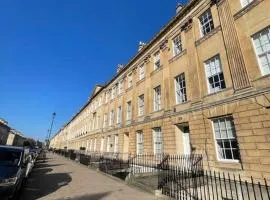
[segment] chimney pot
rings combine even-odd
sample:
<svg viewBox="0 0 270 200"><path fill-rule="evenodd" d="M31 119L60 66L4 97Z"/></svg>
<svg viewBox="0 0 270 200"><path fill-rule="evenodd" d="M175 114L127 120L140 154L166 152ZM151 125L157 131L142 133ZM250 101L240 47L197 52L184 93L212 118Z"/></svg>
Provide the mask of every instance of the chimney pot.
<svg viewBox="0 0 270 200"><path fill-rule="evenodd" d="M139 43L138 51L142 50L143 48L143 47L147 44L141 41Z"/></svg>
<svg viewBox="0 0 270 200"><path fill-rule="evenodd" d="M119 73L124 67L124 65L122 64L118 64L117 67L117 73Z"/></svg>
<svg viewBox="0 0 270 200"><path fill-rule="evenodd" d="M182 10L183 6L181 3L177 3L176 10L176 14L177 14Z"/></svg>

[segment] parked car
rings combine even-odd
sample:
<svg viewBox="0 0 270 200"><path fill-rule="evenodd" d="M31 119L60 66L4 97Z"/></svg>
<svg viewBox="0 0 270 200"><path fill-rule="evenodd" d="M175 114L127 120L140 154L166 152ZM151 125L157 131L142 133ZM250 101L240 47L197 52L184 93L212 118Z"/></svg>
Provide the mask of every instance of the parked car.
<svg viewBox="0 0 270 200"><path fill-rule="evenodd" d="M0 199L9 198L16 196L18 192L21 188L26 178L26 171L29 157L28 156L29 150L22 147L5 146L1 145L0 146Z"/></svg>

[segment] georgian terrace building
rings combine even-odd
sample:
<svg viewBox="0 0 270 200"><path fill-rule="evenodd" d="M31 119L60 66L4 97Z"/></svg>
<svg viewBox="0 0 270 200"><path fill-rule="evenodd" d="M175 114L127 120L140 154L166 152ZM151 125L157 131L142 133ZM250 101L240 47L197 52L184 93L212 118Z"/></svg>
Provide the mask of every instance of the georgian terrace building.
<svg viewBox="0 0 270 200"><path fill-rule="evenodd" d="M246 173L257 178L265 177L270 179L270 27L270 0L193 0L183 7L179 8L174 18L147 44L143 44L137 54L124 66L120 66L116 75L104 86L97 85L88 101L80 110L52 139L50 144L52 148L63 149L78 149L84 146L88 151L107 152L136 153L141 154L146 152L161 153L176 153L181 154L200 153L205 156L206 167L218 170L230 170Z"/></svg>

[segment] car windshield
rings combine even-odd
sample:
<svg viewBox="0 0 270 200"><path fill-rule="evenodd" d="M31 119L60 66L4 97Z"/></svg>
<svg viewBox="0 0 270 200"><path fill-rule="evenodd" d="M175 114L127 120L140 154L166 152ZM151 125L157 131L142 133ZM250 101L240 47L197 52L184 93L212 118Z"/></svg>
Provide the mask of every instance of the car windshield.
<svg viewBox="0 0 270 200"><path fill-rule="evenodd" d="M4 151L0 149L0 166L17 166L20 160L21 156L21 152L17 151L5 151L4 149Z"/></svg>

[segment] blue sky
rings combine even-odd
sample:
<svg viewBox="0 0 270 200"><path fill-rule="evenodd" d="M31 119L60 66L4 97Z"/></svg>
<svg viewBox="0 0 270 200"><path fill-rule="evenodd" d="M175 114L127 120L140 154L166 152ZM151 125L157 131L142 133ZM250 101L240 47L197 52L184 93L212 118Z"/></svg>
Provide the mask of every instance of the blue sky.
<svg viewBox="0 0 270 200"><path fill-rule="evenodd" d="M138 0L134 1L120 0L111 1L77 0L9 0L0 2L0 23L1 27L0 38L0 77L1 81L0 88L0 116L8 121L10 125L23 132L27 136L39 139L45 138L50 125L52 113L56 111L56 118L53 133L57 132L62 125L67 122L74 113L85 103L95 84L101 84L109 80L116 71L117 64L121 63L125 64L136 52L139 41L149 41L156 32L174 16L177 2L182 2L186 0Z"/></svg>

